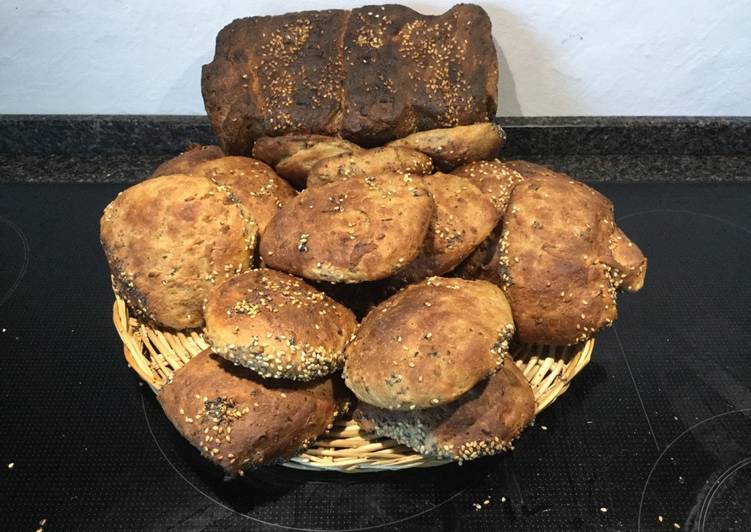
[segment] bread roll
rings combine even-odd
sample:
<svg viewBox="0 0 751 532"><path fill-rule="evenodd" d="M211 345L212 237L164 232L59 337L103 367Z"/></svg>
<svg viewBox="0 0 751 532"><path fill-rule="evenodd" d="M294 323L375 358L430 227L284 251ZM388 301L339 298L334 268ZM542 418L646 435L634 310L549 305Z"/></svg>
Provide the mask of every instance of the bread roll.
<svg viewBox="0 0 751 532"><path fill-rule="evenodd" d="M163 386L158 395L158 399L166 415L180 433L208 459L225 470L229 476L242 475L244 470L280 462L297 455L325 431L339 413L347 410L349 395L337 375L309 383L262 379L249 370L232 364L207 350L200 353L174 374L172 380Z"/></svg>
<svg viewBox="0 0 751 532"><path fill-rule="evenodd" d="M345 153L321 160L314 165L307 178L307 187L315 186L356 177L363 177L391 173L430 174L433 168L432 160L425 154L407 148L381 147L353 153Z"/></svg>
<svg viewBox="0 0 751 532"><path fill-rule="evenodd" d="M500 368L507 353L508 343L514 332L511 310L502 291L488 282L434 277L420 283L409 286L373 309L363 321L353 340L347 347L344 373L346 384L361 401L389 410L407 410L433 407L453 401Z"/></svg>
<svg viewBox="0 0 751 532"><path fill-rule="evenodd" d="M514 188L504 218L504 231L494 259L496 265L488 271L506 292L513 312L519 338L522 342L548 344L572 344L586 340L602 327L611 325L616 317L616 290L623 286L636 290L642 286L646 268L646 259L641 252L615 225L612 205L609 200L593 189L564 175L545 169L538 173L529 173L525 180Z"/></svg>
<svg viewBox="0 0 751 532"><path fill-rule="evenodd" d="M100 222L100 238L112 273L114 289L127 303L136 316L173 329L195 328L204 325L203 304L213 284L250 268L257 235L257 225L247 215L235 196L225 186L219 186L203 176L168 175L150 179L128 188L106 207Z"/></svg>
<svg viewBox="0 0 751 532"><path fill-rule="evenodd" d="M361 403L355 413L355 419L363 430L391 438L423 455L462 462L512 449L512 442L533 419L535 411L535 397L528 381L510 358L506 358L502 369L477 385L454 402L433 408L403 412L383 409Z"/></svg>
<svg viewBox="0 0 751 532"><path fill-rule="evenodd" d="M344 348L358 325L352 312L299 279L283 273L266 269L259 269L241 273L218 286L209 295L205 310L207 339L213 351L233 362L249 368L265 378L279 378L307 381L327 375L341 368Z"/></svg>
<svg viewBox="0 0 751 532"><path fill-rule="evenodd" d="M467 179L479 188L491 201L501 217L505 212L513 188L524 179L520 172L496 159L475 161L464 165L455 169L450 173Z"/></svg>
<svg viewBox="0 0 751 532"><path fill-rule="evenodd" d="M417 182L407 175L382 175L376 177L356 178L307 189L285 205L269 224L262 236L260 250L264 263L270 267L314 280L349 283L378 280L392 275L415 259L423 244L434 209L433 199Z"/></svg>
<svg viewBox="0 0 751 532"><path fill-rule="evenodd" d="M395 147L406 147L429 155L439 169L447 171L469 162L490 159L496 157L505 140L505 134L499 126L489 122L483 122L470 125L451 127L418 132L391 142L387 145Z"/></svg>
<svg viewBox="0 0 751 532"><path fill-rule="evenodd" d="M448 174L438 173L416 180L431 193L436 207L426 240L418 257L395 275L401 282L414 282L432 276L444 274L452 270L489 236L498 223L499 216L493 205L478 188L466 179Z"/></svg>
<svg viewBox="0 0 751 532"><path fill-rule="evenodd" d="M272 168L260 161L245 157L229 156L206 161L195 166L191 172L192 175L202 175L221 185L227 186L235 195L244 208L247 216L253 219L258 226L259 232L263 231L271 219L285 203L296 195L295 190L275 173Z"/></svg>

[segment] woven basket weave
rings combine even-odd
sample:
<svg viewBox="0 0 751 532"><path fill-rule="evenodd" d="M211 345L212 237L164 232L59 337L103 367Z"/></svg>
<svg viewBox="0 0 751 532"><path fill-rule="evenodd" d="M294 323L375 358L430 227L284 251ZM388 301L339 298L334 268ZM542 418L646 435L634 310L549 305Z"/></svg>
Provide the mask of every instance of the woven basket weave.
<svg viewBox="0 0 751 532"><path fill-rule="evenodd" d="M356 422L351 419L344 418L336 421L333 427L321 436L309 449L283 465L289 467L308 470L324 470L350 473L379 471L442 465L449 462L420 455L393 440L362 432ZM113 321L124 345L124 355L129 365L156 391L168 380L169 376L196 355L209 347L198 331L174 332L152 328L130 316L125 302L116 296L113 311ZM590 360L595 341L591 339L585 343L567 347L535 346L517 346L511 354L517 365L528 379L535 395L537 413L543 410L567 390L570 382Z"/></svg>

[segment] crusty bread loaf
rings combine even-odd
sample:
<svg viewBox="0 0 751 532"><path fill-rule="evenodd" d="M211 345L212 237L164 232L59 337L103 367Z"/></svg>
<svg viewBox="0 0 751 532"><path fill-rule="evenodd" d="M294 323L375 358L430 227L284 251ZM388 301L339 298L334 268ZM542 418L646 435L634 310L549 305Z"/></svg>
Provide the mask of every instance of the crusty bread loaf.
<svg viewBox="0 0 751 532"><path fill-rule="evenodd" d="M250 268L255 246L257 226L245 213L236 196L226 189L201 176L169 175L146 180L127 189L105 208L100 224L100 237L113 277L114 288L137 316L175 330L203 326L203 304L213 284Z"/></svg>
<svg viewBox="0 0 751 532"><path fill-rule="evenodd" d="M420 175L429 174L433 171L432 161L429 156L417 151L406 148L392 147L381 147L352 153L343 153L337 156L323 159L316 163L310 171L307 178L307 186L315 186L356 177L363 177L388 173L407 173Z"/></svg>
<svg viewBox="0 0 751 532"><path fill-rule="evenodd" d="M490 19L481 7L462 3L439 16L424 16L402 5L367 6L349 11L341 10L311 11L268 17L253 17L235 20L218 33L214 60L202 68L202 92L209 119L223 149L229 154L249 154L254 140L262 136L276 136L291 133L311 133L340 136L366 146L378 145L420 130L486 121L496 114L497 60L490 29Z"/></svg>
<svg viewBox="0 0 751 532"><path fill-rule="evenodd" d="M395 410L428 408L453 401L500 368L508 349L508 343L514 331L510 308L502 291L488 282L434 277L421 283L411 285L373 309L363 321L352 342L347 346L344 374L347 385L360 400L377 407Z"/></svg>
<svg viewBox="0 0 751 532"><path fill-rule="evenodd" d="M172 380L163 386L157 397L166 415L180 433L208 459L223 468L231 477L261 465L273 464L296 455L326 430L340 411L347 410L349 395L337 375L307 383L262 379L250 370L235 365L207 350L197 355L174 374Z"/></svg>
<svg viewBox="0 0 751 532"><path fill-rule="evenodd" d="M355 178L306 189L282 208L269 224L262 236L260 247L261 258L268 267L288 272L313 280L349 283L378 280L390 276L414 260L423 245L435 204L428 193L409 175L390 174L373 177Z"/></svg>
<svg viewBox="0 0 751 532"><path fill-rule="evenodd" d="M307 381L327 375L340 368L343 362L344 347L356 329L357 323L352 312L299 279L281 272L267 269L257 269L243 273L224 282L209 293L205 311L207 341L215 352L233 362L250 368L265 378L280 378Z"/></svg>
<svg viewBox="0 0 751 532"><path fill-rule="evenodd" d="M157 177L165 175L172 175L176 174L191 175L194 167L202 162L218 158L224 155L221 149L217 146L208 145L190 144L186 150L177 156L167 160L160 164L152 173L150 177Z"/></svg>
<svg viewBox="0 0 751 532"><path fill-rule="evenodd" d="M246 215L254 220L258 226L259 232L263 231L271 219L285 203L296 195L295 190L275 173L271 167L260 161L250 158L235 156L228 156L203 162L195 166L191 172L192 175L202 175L221 185L227 186L235 195L245 210Z"/></svg>
<svg viewBox="0 0 751 532"><path fill-rule="evenodd" d="M530 166L526 178L514 188L504 218L504 229L489 277L500 284L509 298L519 338L522 342L548 344L570 344L586 340L601 328L611 324L616 317L616 290L623 285L635 290L641 287L646 269L646 260L641 252L615 225L612 205L609 200L593 189L564 175L545 169L536 173Z"/></svg>
<svg viewBox="0 0 751 532"><path fill-rule="evenodd" d="M496 157L505 140L505 134L501 128L495 124L488 122L479 123L417 132L405 137L389 142L389 146L410 148L425 153L431 157L439 169L447 171L470 162L491 159Z"/></svg>
<svg viewBox="0 0 751 532"><path fill-rule="evenodd" d="M512 448L512 442L533 419L535 411L535 398L529 383L511 359L506 357L502 369L477 385L452 403L432 408L405 412L388 410L361 403L353 415L363 430L392 438L422 454L440 458L462 461L495 454Z"/></svg>
<svg viewBox="0 0 751 532"><path fill-rule="evenodd" d="M420 253L417 258L395 275L399 280L405 282L414 282L432 276L444 274L452 270L489 236L498 223L499 216L493 205L480 189L466 179L449 174L437 173L415 179L429 191L434 200L436 207L427 237Z"/></svg>

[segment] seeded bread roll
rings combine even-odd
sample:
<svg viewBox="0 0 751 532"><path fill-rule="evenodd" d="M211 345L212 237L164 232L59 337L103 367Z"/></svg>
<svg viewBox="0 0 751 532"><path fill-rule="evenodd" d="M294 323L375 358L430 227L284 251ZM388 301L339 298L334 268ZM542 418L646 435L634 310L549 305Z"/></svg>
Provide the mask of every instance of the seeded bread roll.
<svg viewBox="0 0 751 532"><path fill-rule="evenodd" d="M642 286L646 268L646 260L640 250L615 226L612 203L595 190L562 174L552 174L547 170L528 177L514 188L505 214L503 235L494 258L496 267L490 270L507 295L513 312L519 338L522 342L548 344L572 344L586 340L602 327L611 325L616 316L616 289L623 287L636 291Z"/></svg>
<svg viewBox="0 0 751 532"><path fill-rule="evenodd" d="M461 165L474 161L490 159L496 157L505 140L505 134L499 126L489 122L483 122L470 125L436 129L414 133L406 137L390 142L389 146L410 148L429 155L440 170L448 171Z"/></svg>
<svg viewBox="0 0 751 532"><path fill-rule="evenodd" d="M433 277L421 283L409 286L373 309L363 321L353 340L347 347L344 373L346 384L360 400L375 406L391 410L407 410L433 407L453 401L500 368L508 350L508 342L514 331L510 308L503 293L489 282Z"/></svg>
<svg viewBox="0 0 751 532"><path fill-rule="evenodd" d="M311 134L291 134L274 137L262 137L256 140L252 149L253 157L274 166L284 159L292 156L299 152L313 147L318 144L323 144L331 148L340 148L344 152L356 151L361 148L355 144L340 138L330 136Z"/></svg>
<svg viewBox="0 0 751 532"><path fill-rule="evenodd" d="M481 190L494 205L500 216L504 215L513 188L524 179L522 174L497 159L475 161L454 169L451 173L469 180Z"/></svg>
<svg viewBox="0 0 751 532"><path fill-rule="evenodd" d="M307 381L330 374L342 366L344 347L356 329L357 323L352 312L299 279L283 273L267 269L258 269L245 272L226 281L214 289L209 295L205 310L207 340L214 352L237 364L250 368L264 378L278 378Z"/></svg>
<svg viewBox="0 0 751 532"><path fill-rule="evenodd" d="M349 395L337 375L309 383L295 383L288 381L262 379L248 369L237 366L206 350L196 356L174 374L172 380L163 386L158 395L158 399L166 415L180 433L208 459L225 470L228 475L234 476L254 467L281 462L298 454L327 429L339 413L348 409Z"/></svg>
<svg viewBox="0 0 751 532"><path fill-rule="evenodd" d="M429 232L419 256L396 275L400 281L412 282L451 271L489 236L498 223L499 216L493 205L477 187L464 178L447 174L437 173L418 180L431 194L436 205Z"/></svg>
<svg viewBox="0 0 751 532"><path fill-rule="evenodd" d="M179 175L170 175L150 179L128 188L106 207L100 222L100 237L112 274L114 288L139 318L150 320L176 330L203 326L203 303L213 285L250 267L257 235L257 226L245 213L234 194L204 177Z"/></svg>
<svg viewBox="0 0 751 532"><path fill-rule="evenodd" d="M433 167L432 160L425 154L407 148L381 147L354 153L345 153L321 160L313 166L307 178L307 186L310 187L347 179L354 177L362 177L387 173L431 174Z"/></svg>
<svg viewBox="0 0 751 532"><path fill-rule="evenodd" d="M218 158L198 164L192 171L191 175L202 175L221 185L229 187L245 209L247 215L256 221L260 233L263 231L270 220L287 201L296 195L295 190L275 173L271 167L260 161L245 157L231 156Z"/></svg>
<svg viewBox="0 0 751 532"><path fill-rule="evenodd" d="M361 403L355 413L355 419L363 430L392 438L421 454L443 459L462 461L475 459L513 449L512 442L533 419L535 412L535 397L528 381L510 358L506 358L502 369L477 385L454 402L433 408L403 412L388 410Z"/></svg>
<svg viewBox="0 0 751 532"><path fill-rule="evenodd" d="M377 146L420 130L486 121L495 115L497 104L497 61L488 14L477 5L461 4L438 16L426 16L400 5L366 6L352 10L310 11L271 17L253 17L235 20L218 33L214 60L202 68L202 94L211 125L225 152L234 155L247 155L256 138L297 133L338 135L366 146Z"/></svg>
<svg viewBox="0 0 751 532"><path fill-rule="evenodd" d="M261 240L260 252L266 266L314 280L349 283L377 280L390 276L415 259L423 244L434 209L433 200L425 189L408 176L388 174L375 177L356 178L307 189L284 206L267 227Z"/></svg>
<svg viewBox="0 0 751 532"><path fill-rule="evenodd" d="M206 161L222 157L224 155L221 149L217 146L192 144L187 147L186 151L173 158L161 163L154 171L150 177L179 174L188 175L192 175L192 170L196 165Z"/></svg>
<svg viewBox="0 0 751 532"><path fill-rule="evenodd" d="M253 149L254 156L273 165L278 173L299 188L305 187L308 175L314 165L324 159L346 153L356 153L363 150L359 146L343 139L318 135L290 135L279 137L263 137L256 142Z"/></svg>

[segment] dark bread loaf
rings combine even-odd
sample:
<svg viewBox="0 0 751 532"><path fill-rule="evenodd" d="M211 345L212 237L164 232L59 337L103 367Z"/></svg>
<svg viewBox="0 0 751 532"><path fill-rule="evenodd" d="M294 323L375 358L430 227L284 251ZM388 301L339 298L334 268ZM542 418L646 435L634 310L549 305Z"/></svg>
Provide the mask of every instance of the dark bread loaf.
<svg viewBox="0 0 751 532"><path fill-rule="evenodd" d="M267 269L257 269L243 273L226 281L210 292L205 308L206 336L213 351L233 362L252 369L264 378L279 378L307 381L327 375L340 368L343 362L344 347L356 329L357 323L351 311L299 279L281 272Z"/></svg>
<svg viewBox="0 0 751 532"><path fill-rule="evenodd" d="M223 149L229 154L249 154L255 138L293 133L314 133L341 136L367 146L378 145L420 130L486 121L496 114L497 61L487 14L477 5L461 4L438 16L424 16L402 5L368 6L352 10L310 11L271 17L253 17L235 20L218 33L214 60L202 68L202 93L210 121Z"/></svg>
<svg viewBox="0 0 751 532"><path fill-rule="evenodd" d="M387 410L361 403L353 416L363 430L392 438L424 455L461 461L474 459L512 449L512 442L533 419L535 412L535 397L528 381L508 356L504 362L502 369L477 385L452 403L427 409L404 412Z"/></svg>
<svg viewBox="0 0 751 532"><path fill-rule="evenodd" d="M157 177L165 175L172 175L177 174L192 175L193 168L200 163L218 158L223 157L223 151L217 146L208 145L190 144L186 150L177 156L167 160L160 164L153 172L150 177Z"/></svg>
<svg viewBox="0 0 751 532"><path fill-rule="evenodd" d="M514 332L511 310L502 291L489 282L433 277L421 283L411 285L374 308L363 321L353 340L347 347L344 373L346 384L360 400L381 408L400 410L428 408L453 401L500 368L508 349L508 343Z"/></svg>
<svg viewBox="0 0 751 532"><path fill-rule="evenodd" d="M170 175L149 179L127 189L105 208L100 224L100 238L112 273L114 288L138 317L174 329L194 328L204 325L203 304L213 284L250 268L255 248L258 225L248 217L236 196L228 189L200 176Z"/></svg>
<svg viewBox="0 0 751 532"><path fill-rule="evenodd" d="M296 455L326 430L340 412L347 409L350 396L337 375L307 383L262 379L251 371L233 364L207 350L197 355L174 374L172 380L159 391L158 399L166 415L180 433L208 459L221 467L231 476L261 465L277 463Z"/></svg>
<svg viewBox="0 0 751 532"><path fill-rule="evenodd" d="M307 189L288 202L271 221L261 237L260 254L266 266L313 280L353 283L383 279L393 274L414 260L422 247L434 209L433 199L419 182L408 175L386 174L374 177L353 178Z"/></svg>

